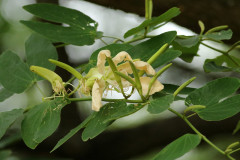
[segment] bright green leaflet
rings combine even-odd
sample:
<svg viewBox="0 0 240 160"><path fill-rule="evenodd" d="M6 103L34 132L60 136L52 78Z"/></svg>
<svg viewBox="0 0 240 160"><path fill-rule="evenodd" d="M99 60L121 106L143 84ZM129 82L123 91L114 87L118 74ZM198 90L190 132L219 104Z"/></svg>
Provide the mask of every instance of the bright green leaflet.
<svg viewBox="0 0 240 160"><path fill-rule="evenodd" d="M131 29L124 34L124 38L126 38L135 34L141 31L145 28L149 26L152 27L164 22L168 21L180 14L180 12L179 8L174 7L170 9L161 15L157 17L155 17L149 20L146 20L137 27Z"/></svg>
<svg viewBox="0 0 240 160"><path fill-rule="evenodd" d="M24 9L33 14L37 16L46 20L59 23L67 24L70 25L66 27L58 25L48 23L28 21L21 21L23 24L30 28L34 31L46 37L55 42L63 42L68 44L81 45L79 46L86 45L90 45L94 43L96 37L99 37L100 33L99 35L96 30L97 28L97 22L96 22L86 15L77 10L71 9L56 5L50 4L31 4L33 5L28 5L23 7Z"/></svg>
<svg viewBox="0 0 240 160"><path fill-rule="evenodd" d="M111 56L113 57L118 53L122 51L125 51L132 47L131 45L127 44L112 44L105 46L93 52L89 60L89 62L86 67L85 72L87 73L91 68L96 67L98 54L101 50L110 50L111 52Z"/></svg>
<svg viewBox="0 0 240 160"><path fill-rule="evenodd" d="M237 90L240 86L240 82L239 79L235 78L228 77L224 78L217 79L208 83L202 87L190 93L186 99L185 102L188 106L192 104L193 105L200 105L209 106L215 104L225 97L229 96L237 91Z"/></svg>
<svg viewBox="0 0 240 160"><path fill-rule="evenodd" d="M227 118L231 117L236 114L240 112L240 95L236 95L234 96L229 98L219 103L218 103L208 106L204 109L200 109L195 111L200 117L201 118L208 121L218 121L223 120Z"/></svg>
<svg viewBox="0 0 240 160"><path fill-rule="evenodd" d="M214 40L218 40L216 41L221 40L228 40L232 38L232 34L233 34L231 29L227 29L229 30L224 30L217 32L213 32L203 36L205 38L213 39Z"/></svg>
<svg viewBox="0 0 240 160"><path fill-rule="evenodd" d="M87 141L88 139L92 139L98 135L102 132L117 119L131 114L137 111L143 107L142 105L131 105L127 106L126 102L122 101L118 101L113 103L108 103L103 106L100 111L96 113L96 114L87 124L82 134L82 137L83 141Z"/></svg>
<svg viewBox="0 0 240 160"><path fill-rule="evenodd" d="M0 140L2 137L13 122L22 115L24 110L22 109L15 109L13 110L4 112L0 112Z"/></svg>
<svg viewBox="0 0 240 160"><path fill-rule="evenodd" d="M14 93L9 91L8 90L4 88L0 85L0 102L2 102L12 96Z"/></svg>
<svg viewBox="0 0 240 160"><path fill-rule="evenodd" d="M58 55L56 49L49 40L48 40L41 36L36 34L32 34L25 43L25 48L27 63L29 66L34 65L43 67L54 71L56 66L48 61L48 59L53 59L57 60L58 59ZM37 79L43 79L41 78L35 74Z"/></svg>
<svg viewBox="0 0 240 160"><path fill-rule="evenodd" d="M186 135L182 136L174 141L168 145L157 154L153 159L156 160L174 160L182 156L186 153L190 151L190 150L194 148L200 143L201 139L198 135L192 134L184 134Z"/></svg>
<svg viewBox="0 0 240 160"><path fill-rule="evenodd" d="M27 64L26 64L14 53L10 51L5 51L0 57L0 82L4 88L5 88L10 91L16 93L21 93L26 89L32 85L33 75L33 74L30 70Z"/></svg>
<svg viewBox="0 0 240 160"><path fill-rule="evenodd" d="M149 113L153 114L157 114L162 112L166 110L170 107L170 105L174 100L174 96L172 95L165 95L163 96L149 101L148 109L147 109Z"/></svg>
<svg viewBox="0 0 240 160"><path fill-rule="evenodd" d="M29 148L34 149L36 148L38 144L51 135L57 128L60 122L61 109L68 103L67 101L62 99L63 98L56 98L55 100L47 101L35 106L28 112L22 123L21 131L22 133L22 137L25 143Z"/></svg>
<svg viewBox="0 0 240 160"><path fill-rule="evenodd" d="M57 149L62 145L74 135L81 129L86 126L87 123L95 116L96 112L95 112L92 114L80 124L69 132L68 134L63 137L63 138L58 141L58 142L52 150L51 152L55 151Z"/></svg>

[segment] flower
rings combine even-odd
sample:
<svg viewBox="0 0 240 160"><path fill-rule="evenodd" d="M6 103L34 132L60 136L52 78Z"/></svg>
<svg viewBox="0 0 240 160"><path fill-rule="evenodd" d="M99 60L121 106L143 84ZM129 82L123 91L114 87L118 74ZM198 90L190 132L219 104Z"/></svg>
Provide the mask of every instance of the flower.
<svg viewBox="0 0 240 160"><path fill-rule="evenodd" d="M97 60L97 66L94 68L90 69L86 76L81 79L81 92L86 95L88 95L92 94L92 110L97 111L99 111L102 106L101 99L102 101L102 95L105 89L109 89L109 85L111 85L115 90L120 91L118 90L124 91L122 90L128 88L133 85L125 79L121 77L121 85L119 85L119 81L117 81L115 76L110 66L105 66L106 60L107 57L111 57L111 54L109 50L103 50L99 52ZM117 71L122 73L130 77L130 76L133 72L130 64L129 61L132 61L136 69L140 70L140 72L146 72L147 75L155 75L155 71L152 67L151 65L146 62L138 60L132 60L131 56L126 52L122 51L123 52L119 52L116 56L112 58L112 60L117 69ZM140 77L140 81L142 88L142 96L151 95L162 90L165 87L157 80L155 81L150 89L149 90L149 85L151 81L151 77Z"/></svg>

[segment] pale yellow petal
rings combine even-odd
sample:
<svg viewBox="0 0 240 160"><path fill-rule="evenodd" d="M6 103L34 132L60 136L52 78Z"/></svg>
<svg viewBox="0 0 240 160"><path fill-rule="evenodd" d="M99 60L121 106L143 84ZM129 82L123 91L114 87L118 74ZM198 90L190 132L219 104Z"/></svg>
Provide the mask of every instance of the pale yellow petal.
<svg viewBox="0 0 240 160"><path fill-rule="evenodd" d="M144 70L148 75L154 75L155 73L155 71L151 65L146 62L142 61L135 61L134 64L136 68L140 70Z"/></svg>
<svg viewBox="0 0 240 160"><path fill-rule="evenodd" d="M102 80L96 80L93 86L92 91L92 110L97 111L99 111L102 106L101 100L102 98L103 90L104 92L105 82Z"/></svg>
<svg viewBox="0 0 240 160"><path fill-rule="evenodd" d="M124 61L131 60L132 62L132 58L131 57L127 52L123 51L121 52L120 52L113 58L112 59L115 64L116 65L121 62Z"/></svg>
<svg viewBox="0 0 240 160"><path fill-rule="evenodd" d="M110 57L111 56L111 52L108 50L101 50L98 55L97 66L98 69L101 74L104 74L104 70L106 59L106 57Z"/></svg>
<svg viewBox="0 0 240 160"><path fill-rule="evenodd" d="M132 70L129 62L124 62L126 63L123 63L118 66L117 67L118 71L124 73L125 74L126 73L131 74L134 72Z"/></svg>
<svg viewBox="0 0 240 160"><path fill-rule="evenodd" d="M142 93L145 97L146 96L148 91L149 85L151 81L151 78L149 77L140 77L140 81L142 86ZM150 90L149 95L151 95L155 93L156 92L160 92L164 87L157 79L153 84Z"/></svg>

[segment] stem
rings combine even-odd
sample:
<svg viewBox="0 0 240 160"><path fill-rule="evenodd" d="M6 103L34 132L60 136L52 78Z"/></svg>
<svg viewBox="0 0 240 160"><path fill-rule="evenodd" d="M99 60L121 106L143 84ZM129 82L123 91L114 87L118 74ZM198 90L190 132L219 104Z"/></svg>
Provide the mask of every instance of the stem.
<svg viewBox="0 0 240 160"><path fill-rule="evenodd" d="M145 101L139 100L134 100L120 99L112 99L102 98L102 101L110 102L114 102L122 100L129 103L145 103ZM91 101L92 99L92 97L87 97L85 98L69 98L67 99L73 102L78 101Z"/></svg>
<svg viewBox="0 0 240 160"><path fill-rule="evenodd" d="M132 43L143 39L146 37L144 36L139 36L141 37L137 37L125 42L124 43L124 44L128 43Z"/></svg>
<svg viewBox="0 0 240 160"><path fill-rule="evenodd" d="M68 45L70 44L66 44L65 43L55 46L57 48L63 47Z"/></svg>
<svg viewBox="0 0 240 160"><path fill-rule="evenodd" d="M240 148L236 149L230 152L229 155L234 153L238 151L240 151Z"/></svg>
<svg viewBox="0 0 240 160"><path fill-rule="evenodd" d="M196 79L196 77L194 77L185 82L178 88L177 89L173 94L175 98L176 97L180 91L190 84L190 83Z"/></svg>
<svg viewBox="0 0 240 160"><path fill-rule="evenodd" d="M113 37L113 36L102 36L106 38L112 38L112 39L115 39L115 41L114 42L116 43L117 41L125 42L121 39L116 37ZM116 42L115 42L116 41Z"/></svg>
<svg viewBox="0 0 240 160"><path fill-rule="evenodd" d="M35 85L43 97L47 97L46 96L42 90L39 86L37 82L36 83Z"/></svg>
<svg viewBox="0 0 240 160"><path fill-rule="evenodd" d="M239 65L238 62L235 61L228 53L228 51L219 50L219 49L213 47L206 44L202 42L201 43L201 44L211 49L221 53L234 63L236 66L240 67L240 63Z"/></svg>
<svg viewBox="0 0 240 160"><path fill-rule="evenodd" d="M218 147L214 144L206 137L194 127L190 121L184 116L176 111L170 108L168 110L176 115L185 121L192 130L202 138L202 139L216 150L222 154L228 157L229 159L234 160L235 160L234 158L229 155L226 155L225 152Z"/></svg>
<svg viewBox="0 0 240 160"><path fill-rule="evenodd" d="M106 45L108 45L104 40L100 38L99 40Z"/></svg>

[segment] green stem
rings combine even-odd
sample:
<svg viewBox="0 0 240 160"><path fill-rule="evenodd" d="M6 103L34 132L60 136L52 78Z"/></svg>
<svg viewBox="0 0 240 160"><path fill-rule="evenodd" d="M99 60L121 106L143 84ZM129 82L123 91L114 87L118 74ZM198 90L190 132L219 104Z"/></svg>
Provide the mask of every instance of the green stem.
<svg viewBox="0 0 240 160"><path fill-rule="evenodd" d="M55 47L57 48L64 47L70 44L66 44L64 43L56 46Z"/></svg>
<svg viewBox="0 0 240 160"><path fill-rule="evenodd" d="M101 37L99 40L106 45L108 45Z"/></svg>
<svg viewBox="0 0 240 160"><path fill-rule="evenodd" d="M219 49L213 47L201 42L201 44L211 49L221 53L234 63L236 66L240 67L240 63L239 65L238 62L235 61L228 53L228 51L219 50Z"/></svg>
<svg viewBox="0 0 240 160"><path fill-rule="evenodd" d="M144 36L139 36L141 37L137 37L125 42L124 43L124 44L128 43L132 43L143 39L146 37Z"/></svg>
<svg viewBox="0 0 240 160"><path fill-rule="evenodd" d="M110 102L114 102L122 100L128 103L145 103L145 101L139 100L134 100L120 99L112 99L102 98L102 101ZM80 101L91 101L92 99L92 97L87 97L85 98L70 98L67 100L73 101L71 102Z"/></svg>
<svg viewBox="0 0 240 160"><path fill-rule="evenodd" d="M111 38L116 40L114 41L116 43L115 41L118 41L125 42L121 39L116 37L110 36L102 36L106 38Z"/></svg>
<svg viewBox="0 0 240 160"><path fill-rule="evenodd" d="M43 97L47 97L46 96L42 90L39 86L37 82L36 81L35 85Z"/></svg>
<svg viewBox="0 0 240 160"><path fill-rule="evenodd" d="M234 158L229 155L226 155L225 152L218 147L214 144L205 136L195 128L192 124L185 116L170 108L168 110L176 115L185 121L192 130L202 138L202 139L216 150L222 154L228 157L229 159L234 160Z"/></svg>
<svg viewBox="0 0 240 160"><path fill-rule="evenodd" d="M238 151L240 151L240 148L238 148L234 150L229 153L229 155L234 153Z"/></svg>

